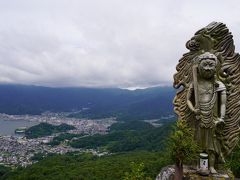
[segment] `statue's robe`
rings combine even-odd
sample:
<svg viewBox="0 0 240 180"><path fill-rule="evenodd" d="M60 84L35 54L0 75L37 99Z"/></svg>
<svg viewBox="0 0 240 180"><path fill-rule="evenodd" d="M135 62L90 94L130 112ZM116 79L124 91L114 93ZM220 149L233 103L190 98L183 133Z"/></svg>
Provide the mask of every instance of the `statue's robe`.
<svg viewBox="0 0 240 180"><path fill-rule="evenodd" d="M209 153L210 151L220 155L221 151L220 145L221 143L221 137L216 137L220 134L217 131L215 123L218 119L220 116L220 106L221 104L220 95L222 91L226 91L225 85L221 82L219 81L215 81L212 98L209 102L199 102L199 108L201 113L200 118L198 121L195 117L194 122L195 128L195 139L197 142L199 146L201 151L204 152ZM191 93L190 100L194 101L194 88L192 84L191 83L190 88Z"/></svg>

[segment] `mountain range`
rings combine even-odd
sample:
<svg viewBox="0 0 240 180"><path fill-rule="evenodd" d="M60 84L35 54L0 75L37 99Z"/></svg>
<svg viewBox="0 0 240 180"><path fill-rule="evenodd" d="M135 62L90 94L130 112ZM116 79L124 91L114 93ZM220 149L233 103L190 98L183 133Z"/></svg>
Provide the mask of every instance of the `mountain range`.
<svg viewBox="0 0 240 180"><path fill-rule="evenodd" d="M61 88L56 88L36 86L20 85L2 85L0 87L0 113L13 114L15 115L20 114L29 114L36 115L46 111L57 112L74 112L69 116L75 117L100 118L114 116L122 120L132 120L153 119L174 114L173 113L173 108L172 101L176 91L171 87L156 87L144 89L129 90L117 88L79 88L75 87Z"/></svg>

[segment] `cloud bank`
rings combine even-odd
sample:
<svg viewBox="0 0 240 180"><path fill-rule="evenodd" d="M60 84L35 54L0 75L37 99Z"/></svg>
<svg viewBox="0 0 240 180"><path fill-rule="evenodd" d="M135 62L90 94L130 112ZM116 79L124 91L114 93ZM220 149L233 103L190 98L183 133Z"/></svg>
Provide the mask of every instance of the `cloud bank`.
<svg viewBox="0 0 240 180"><path fill-rule="evenodd" d="M0 83L11 83L50 86L76 86L99 87L145 87L161 85L171 85L175 67L182 54L186 52L185 43L199 29L214 21L220 21L226 23L232 33L233 33L237 51L240 52L240 19L240 13L237 0L220 2L216 0L210 1L168 0L170 1L156 0L145 1L141 0L91 0L87 1L81 0L14 0L8 1L0 0Z"/></svg>

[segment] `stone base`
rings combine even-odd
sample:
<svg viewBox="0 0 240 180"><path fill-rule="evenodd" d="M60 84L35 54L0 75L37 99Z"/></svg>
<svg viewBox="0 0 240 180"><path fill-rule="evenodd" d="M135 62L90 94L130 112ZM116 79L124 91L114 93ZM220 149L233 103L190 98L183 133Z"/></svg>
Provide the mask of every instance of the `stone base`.
<svg viewBox="0 0 240 180"><path fill-rule="evenodd" d="M175 171L174 166L169 166L162 168L162 169L160 173L156 178L156 180L174 180Z"/></svg>
<svg viewBox="0 0 240 180"><path fill-rule="evenodd" d="M183 169L183 179L186 180L233 180L234 178L234 177L231 172L228 172L220 171L216 174L211 174L207 176L203 176L198 174L196 169L193 168L188 166L184 166ZM156 180L174 180L175 174L175 169L173 165L172 166L168 166L163 168L162 169L160 173L156 178Z"/></svg>

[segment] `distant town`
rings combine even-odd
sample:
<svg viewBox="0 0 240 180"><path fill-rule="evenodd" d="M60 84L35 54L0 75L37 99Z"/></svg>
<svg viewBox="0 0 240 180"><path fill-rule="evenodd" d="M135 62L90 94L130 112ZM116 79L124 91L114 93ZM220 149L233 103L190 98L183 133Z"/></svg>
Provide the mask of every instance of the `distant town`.
<svg viewBox="0 0 240 180"><path fill-rule="evenodd" d="M48 143L52 141L53 138L59 135L59 132L50 136L40 137L41 138L28 139L22 135L15 134L17 135L0 136L0 163L5 165L14 166L26 166L31 164L35 162L33 157L38 154L46 154L53 153L62 154L70 152L91 152L94 154L101 156L105 152L99 152L95 150L91 149L81 149L73 148L69 146L65 143L55 146L50 146ZM108 132L108 128L117 121L114 117L96 120L84 119L70 118L68 117L69 113L58 113L46 112L41 115L14 115L0 114L0 119L11 121L18 120L24 120L42 123L42 122L47 123L54 125L59 125L64 123L73 126L77 129L67 131L67 133L76 134L81 134L92 135L97 133L104 134ZM19 127L20 129L23 128L24 130L24 127Z"/></svg>

